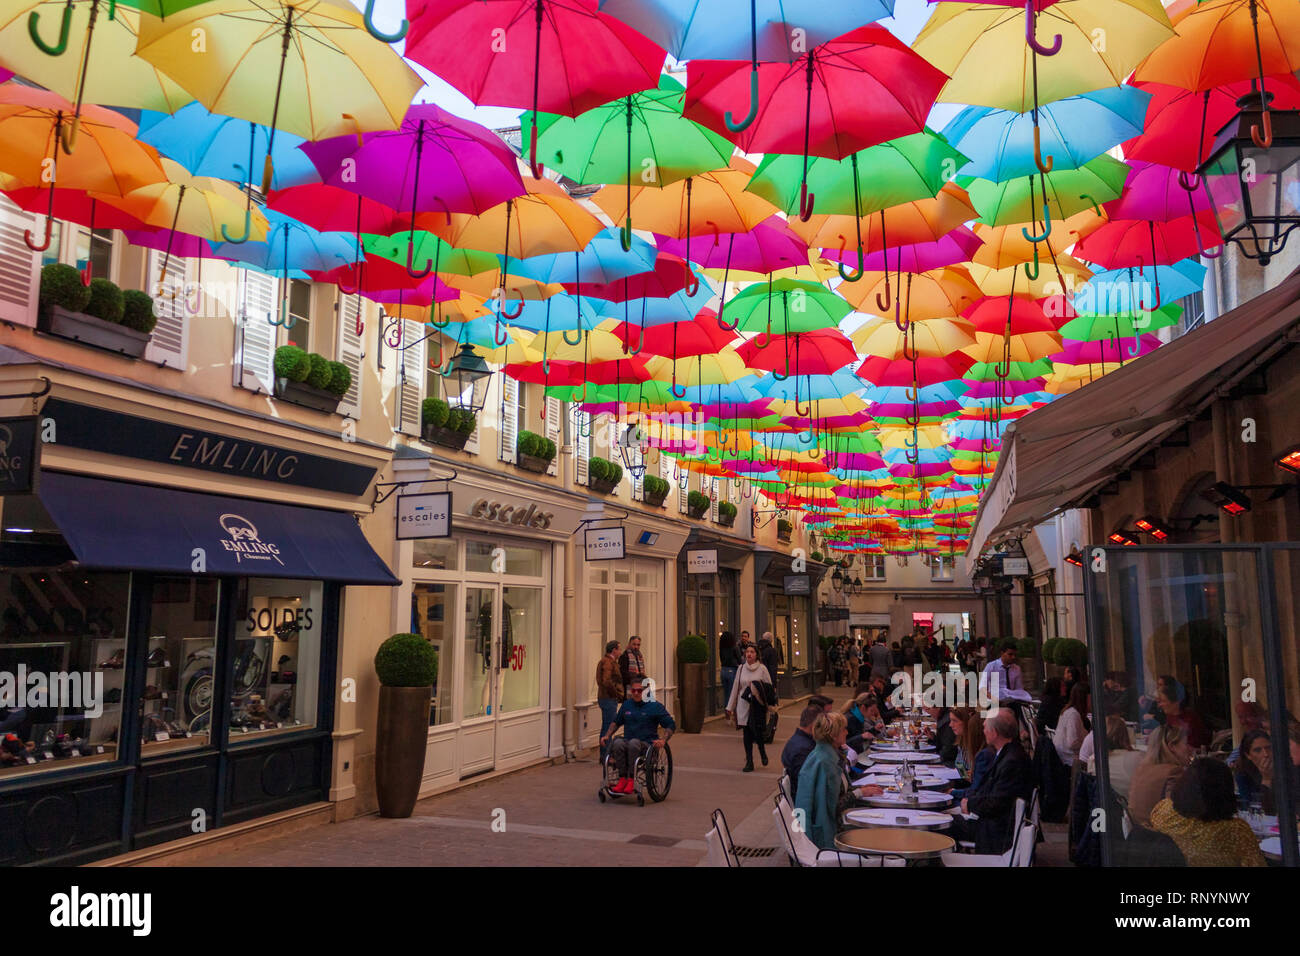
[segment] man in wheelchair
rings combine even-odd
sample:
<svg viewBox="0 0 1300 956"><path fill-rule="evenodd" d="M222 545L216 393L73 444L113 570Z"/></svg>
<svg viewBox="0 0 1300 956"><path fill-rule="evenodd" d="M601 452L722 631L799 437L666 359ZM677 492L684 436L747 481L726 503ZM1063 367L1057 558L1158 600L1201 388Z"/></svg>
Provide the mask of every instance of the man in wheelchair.
<svg viewBox="0 0 1300 956"><path fill-rule="evenodd" d="M624 727L624 736L613 741L609 756L618 770L618 781L608 789L615 793L630 794L634 791L634 771L636 760L651 747L662 749L675 730L675 721L661 703L643 701L644 686L642 677L638 675L632 678L629 688L630 697L621 704L605 737L601 737L601 744L606 746L619 726ZM667 730L667 737L659 737L659 728Z"/></svg>

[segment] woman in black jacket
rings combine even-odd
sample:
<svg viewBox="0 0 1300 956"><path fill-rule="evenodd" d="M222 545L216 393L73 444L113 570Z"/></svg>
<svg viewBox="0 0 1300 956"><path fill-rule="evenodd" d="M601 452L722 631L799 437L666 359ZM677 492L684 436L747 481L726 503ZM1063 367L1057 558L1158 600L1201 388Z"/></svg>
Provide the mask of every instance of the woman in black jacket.
<svg viewBox="0 0 1300 956"><path fill-rule="evenodd" d="M1066 704L1063 681L1059 676L1046 679L1040 705L1037 711L1037 729L1040 735L1044 733L1046 728L1055 728L1061 712Z"/></svg>

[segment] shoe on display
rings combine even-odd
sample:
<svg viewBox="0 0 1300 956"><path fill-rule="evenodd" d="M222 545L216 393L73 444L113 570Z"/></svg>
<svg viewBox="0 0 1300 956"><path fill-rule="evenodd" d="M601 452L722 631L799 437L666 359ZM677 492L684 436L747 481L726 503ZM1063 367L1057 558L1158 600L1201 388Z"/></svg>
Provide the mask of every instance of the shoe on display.
<svg viewBox="0 0 1300 956"><path fill-rule="evenodd" d="M119 669L123 667L124 663L124 648L116 650L107 660L100 663L99 666L106 669Z"/></svg>
<svg viewBox="0 0 1300 956"><path fill-rule="evenodd" d="M169 666L166 660L166 655L164 647L158 647L151 651L146 659L146 666L150 668Z"/></svg>
<svg viewBox="0 0 1300 956"><path fill-rule="evenodd" d="M53 729L48 729L40 743L42 749L49 749L53 747L57 739L57 735Z"/></svg>

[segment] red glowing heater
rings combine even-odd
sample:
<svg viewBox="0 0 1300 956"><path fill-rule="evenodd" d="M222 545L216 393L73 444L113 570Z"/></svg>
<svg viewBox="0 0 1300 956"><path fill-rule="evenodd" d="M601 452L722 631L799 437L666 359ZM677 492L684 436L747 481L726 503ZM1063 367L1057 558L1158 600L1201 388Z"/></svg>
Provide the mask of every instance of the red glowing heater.
<svg viewBox="0 0 1300 956"><path fill-rule="evenodd" d="M1137 540L1130 536L1125 532L1121 530L1116 530L1108 535L1108 540L1115 544L1125 546L1137 546Z"/></svg>
<svg viewBox="0 0 1300 956"><path fill-rule="evenodd" d="M1218 482L1202 493L1203 498L1233 517L1251 511L1251 498L1240 489L1226 482Z"/></svg>
<svg viewBox="0 0 1300 956"><path fill-rule="evenodd" d="M1073 550L1063 558L1065 562L1078 567L1082 567L1084 563L1082 556L1077 550Z"/></svg>
<svg viewBox="0 0 1300 956"><path fill-rule="evenodd" d="M1281 454L1275 461L1275 465L1280 468L1293 474L1300 475L1300 446L1297 446Z"/></svg>
<svg viewBox="0 0 1300 956"><path fill-rule="evenodd" d="M1137 519L1134 523L1138 529L1150 535L1159 541L1164 541L1168 539L1171 533L1168 527L1162 523L1159 519L1153 516L1148 515Z"/></svg>

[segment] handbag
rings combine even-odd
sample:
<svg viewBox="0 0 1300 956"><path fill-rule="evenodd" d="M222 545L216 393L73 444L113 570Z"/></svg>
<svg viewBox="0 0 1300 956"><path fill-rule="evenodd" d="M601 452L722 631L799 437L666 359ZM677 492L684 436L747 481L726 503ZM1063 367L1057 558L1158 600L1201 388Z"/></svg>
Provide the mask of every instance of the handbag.
<svg viewBox="0 0 1300 956"><path fill-rule="evenodd" d="M773 743L778 722L779 715L775 708L770 708L767 713L767 717L766 726L763 733L763 738L764 744L769 744Z"/></svg>

